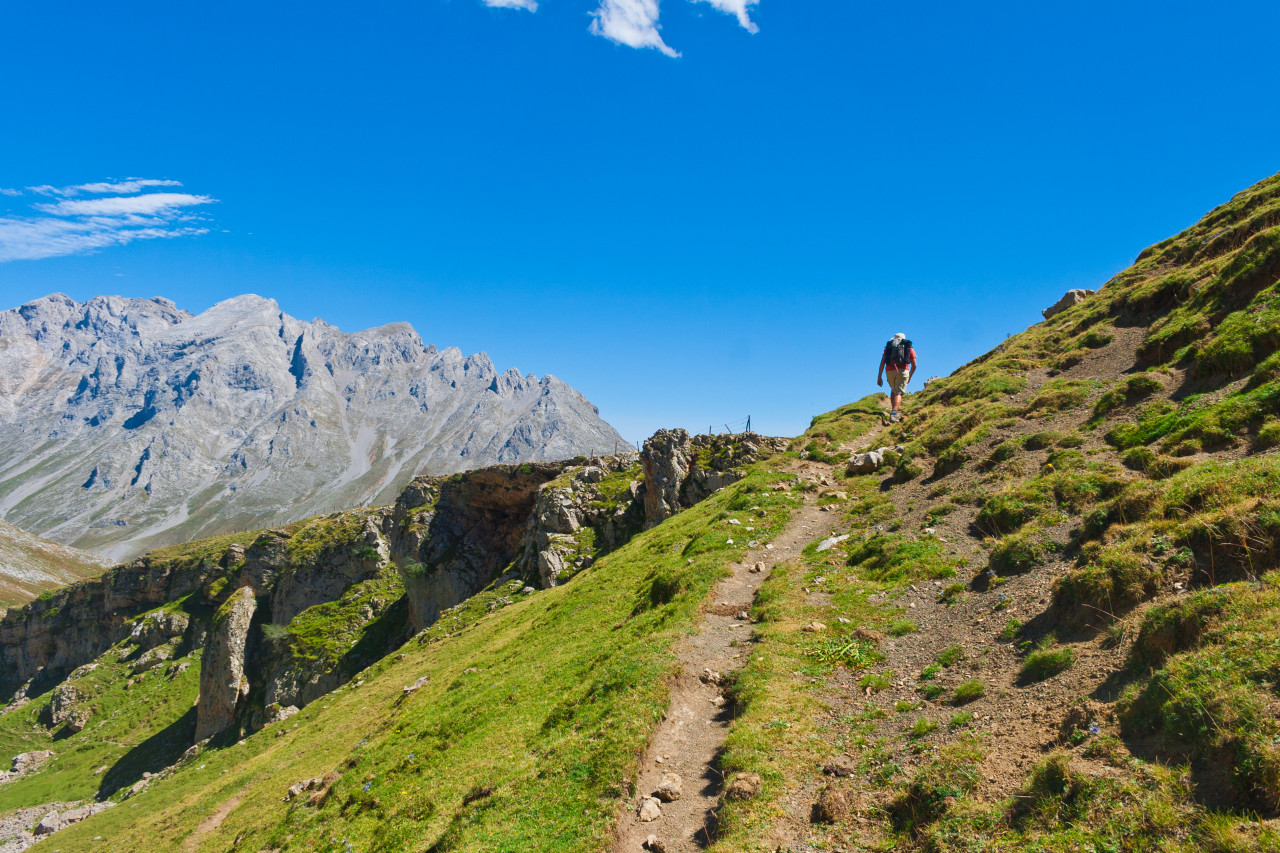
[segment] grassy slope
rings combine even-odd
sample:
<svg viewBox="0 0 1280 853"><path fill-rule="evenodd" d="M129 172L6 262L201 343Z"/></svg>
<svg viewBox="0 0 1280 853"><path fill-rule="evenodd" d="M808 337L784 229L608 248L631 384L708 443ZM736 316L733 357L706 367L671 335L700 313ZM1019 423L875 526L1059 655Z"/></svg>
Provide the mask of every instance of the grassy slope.
<svg viewBox="0 0 1280 853"><path fill-rule="evenodd" d="M767 487L782 476L760 471L639 537L563 586L527 596L496 589L443 619L439 625L363 673L359 680L238 745L207 751L136 798L58 836L61 850L104 849L90 840L97 834L112 839L107 849L132 850L141 845L192 843L196 849L222 850L243 833L241 849L358 850L596 850L607 846L616 807L652 725L665 710L665 676L673 669L672 642L691 628L709 588L745 545L727 545L729 527L715 523L725 511L761 506L766 511L757 528L776 532L796 501ZM321 807L281 802L288 785L333 771L342 775ZM237 804L217 829L191 836L203 819L234 798ZM429 681L416 693L402 700L402 688L424 675ZM488 601L513 601L489 613Z"/></svg>
<svg viewBox="0 0 1280 853"><path fill-rule="evenodd" d="M88 553L41 539L0 521L0 608L23 604L45 591L75 581L100 575L110 562Z"/></svg>
<svg viewBox="0 0 1280 853"><path fill-rule="evenodd" d="M1280 176L1249 189L1183 234L1157 245L1089 301L1008 341L988 355L910 398L907 421L878 442L905 444L892 481L912 499L887 498L880 476L853 477L837 485L852 537L844 553L814 554L774 571L757 604L760 646L738 681L739 713L725 761L730 769L759 771L767 781L761 799L724 809L720 850L772 849L769 831L788 822L784 799L803 799L831 781L813 768L843 750L857 757L857 777L878 796L856 810L873 821L812 830L814 843L832 844L856 838L874 846L939 850L1271 850L1280 846L1274 818L1280 806L1280 656L1277 559L1280 525L1276 501L1280 459L1269 451L1280 443ZM997 590L1004 580L1049 567L1061 573L1040 620L1071 630L1112 627L1108 639L1129 650L1112 680L1126 686L1118 702L1119 736L1077 730L1065 750L1048 753L1025 779L1016 799L987 801L978 796L977 766L1000 742L990 732L972 735L964 695L931 688L942 661L915 673L884 673L865 649L835 659L799 628L814 619L908 634L915 626L893 602L908 585L961 572L943 598ZM868 399L820 417L793 447L808 460L838 463L837 445L874 427L879 414ZM919 702L877 703L876 693L900 674L919 682L919 696L952 705L950 722L925 741L937 723L916 715ZM1118 335L1137 327L1138 372L1082 375L1071 368L1104 355ZM1050 634L1039 647L1026 639L1022 682L1032 684L1073 666L1073 648L1053 646ZM976 560L920 535L919 529L953 513L971 518ZM865 693L861 711L828 700L833 684ZM1009 643L1027 636L1013 619L998 639ZM907 776L896 763L905 752L918 768ZM1214 587L1187 597L1175 593L1181 586ZM824 576L829 596L806 594ZM904 733L885 740L886 718ZM1075 429L1045 429L1041 424L1075 423ZM990 598L996 618L1006 602Z"/></svg>

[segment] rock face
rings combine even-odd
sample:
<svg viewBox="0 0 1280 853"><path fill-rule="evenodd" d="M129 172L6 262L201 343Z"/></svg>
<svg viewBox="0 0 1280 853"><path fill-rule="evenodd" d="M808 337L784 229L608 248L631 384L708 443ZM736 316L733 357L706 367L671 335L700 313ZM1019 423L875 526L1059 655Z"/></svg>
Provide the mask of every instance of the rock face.
<svg viewBox="0 0 1280 853"><path fill-rule="evenodd" d="M1067 291L1055 304L1043 310L1042 313L1046 320L1051 318L1073 306L1082 302L1089 296L1095 293L1095 290L1081 289L1073 289Z"/></svg>
<svg viewBox="0 0 1280 853"><path fill-rule="evenodd" d="M564 481L551 482L539 490L525 529L524 550L516 567L525 578L544 589L561 584L578 571L591 565L597 558L621 545L642 529L644 520L643 484L634 454L593 460L593 464L580 468Z"/></svg>
<svg viewBox="0 0 1280 853"><path fill-rule="evenodd" d="M98 297L83 303L55 294L0 314L0 517L36 534L123 560L151 547L239 530L273 526L343 506L389 503L408 480L419 473L444 474L496 464L569 458L626 444L583 396L556 378L498 372L488 357L428 346L403 322L347 335L321 320L305 323L282 313L275 302L255 296L236 297L193 317L169 301Z"/></svg>
<svg viewBox="0 0 1280 853"><path fill-rule="evenodd" d="M750 434L690 437L684 429L660 430L644 443L641 455L645 485L644 499L646 527L652 527L684 508L691 507L719 489L736 481L741 477L733 468L752 461L767 452L778 452L785 448L785 440Z"/></svg>
<svg viewBox="0 0 1280 853"><path fill-rule="evenodd" d="M256 601L252 588L242 587L229 598L216 615L201 659L200 696L197 711L196 741L202 740L224 730L235 720L241 704L248 694L250 686L244 672L245 654L249 630L256 607Z"/></svg>

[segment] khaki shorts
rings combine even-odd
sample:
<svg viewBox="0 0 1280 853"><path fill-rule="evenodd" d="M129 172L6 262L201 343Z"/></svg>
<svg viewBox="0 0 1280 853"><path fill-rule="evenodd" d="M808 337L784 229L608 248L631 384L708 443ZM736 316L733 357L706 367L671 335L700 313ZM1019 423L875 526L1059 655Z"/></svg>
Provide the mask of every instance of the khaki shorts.
<svg viewBox="0 0 1280 853"><path fill-rule="evenodd" d="M892 370L885 370L885 376L890 388L890 394L902 394L905 386L910 375L910 370L906 369L902 371Z"/></svg>

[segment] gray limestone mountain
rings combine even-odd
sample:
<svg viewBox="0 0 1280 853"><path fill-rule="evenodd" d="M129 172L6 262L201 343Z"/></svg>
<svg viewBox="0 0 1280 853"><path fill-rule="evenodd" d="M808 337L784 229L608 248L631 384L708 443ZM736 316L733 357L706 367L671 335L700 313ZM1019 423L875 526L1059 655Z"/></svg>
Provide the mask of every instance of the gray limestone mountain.
<svg viewBox="0 0 1280 853"><path fill-rule="evenodd" d="M309 323L287 316L273 300L247 295L227 300L196 316L163 299L97 297L81 303L57 293L0 313L0 518L41 536L122 560L157 546L238 530L278 525L338 507L390 503L407 482L418 474L447 474L495 464L562 459L581 454L610 452L625 442L580 393L556 378L497 371L488 356L427 346L409 324L397 323L347 335L320 319Z"/></svg>

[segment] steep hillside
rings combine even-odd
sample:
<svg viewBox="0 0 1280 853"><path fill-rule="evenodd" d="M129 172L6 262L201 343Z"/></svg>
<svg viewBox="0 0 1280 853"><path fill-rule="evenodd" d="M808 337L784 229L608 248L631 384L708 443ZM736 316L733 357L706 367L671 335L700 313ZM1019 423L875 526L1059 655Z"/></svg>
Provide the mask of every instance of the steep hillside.
<svg viewBox="0 0 1280 853"><path fill-rule="evenodd" d="M1273 851L1280 848L1280 454L1280 177L1249 189L1184 233L1151 249L1097 293L908 398L903 423L889 424L879 394L821 416L782 453L760 438L657 434L636 457L496 469L411 484L391 509L354 511L144 560L24 608L0 621L0 646L13 698L0 718L0 745L24 756L21 777L0 785L0 828L53 813L58 850L486 851L905 850L940 851ZM87 643L70 615L128 592L130 608ZM224 726L206 742L195 738L209 719ZM100 814L79 813L67 800L96 803ZM287 604L299 589L324 599ZM280 688L298 704L267 701Z"/></svg>
<svg viewBox="0 0 1280 853"><path fill-rule="evenodd" d="M27 602L42 592L99 574L110 562L93 554L44 540L0 521L0 608Z"/></svg>
<svg viewBox="0 0 1280 853"><path fill-rule="evenodd" d="M168 301L98 297L81 304L55 294L0 314L0 516L26 530L121 560L151 548L234 531L281 524L341 507L389 503L413 476L445 474L502 463L564 459L585 453L613 452L625 443L583 396L554 377L499 373L484 353L465 357L455 348L438 351L403 322L347 335L321 320L305 323L283 313L275 302L255 296L236 297L193 317Z"/></svg>

